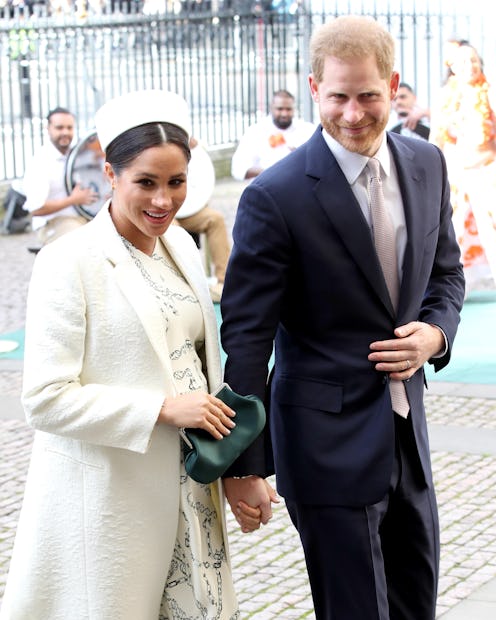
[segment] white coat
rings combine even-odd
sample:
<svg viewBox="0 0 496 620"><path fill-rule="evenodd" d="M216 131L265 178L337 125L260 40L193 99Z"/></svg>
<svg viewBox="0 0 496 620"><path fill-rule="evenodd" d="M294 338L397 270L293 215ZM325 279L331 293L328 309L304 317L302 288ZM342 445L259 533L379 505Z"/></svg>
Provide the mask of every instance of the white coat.
<svg viewBox="0 0 496 620"><path fill-rule="evenodd" d="M178 517L180 445L178 428L155 424L163 398L176 394L160 309L114 227L107 205L86 225L42 249L35 260L28 298L23 402L27 420L37 430L5 595L0 615L1 620L110 620L157 620L176 535ZM198 297L205 324L205 349L203 359L211 391L222 381L216 320L198 250L190 236L181 227L171 226L163 238L170 254ZM226 546L225 513L221 512Z"/></svg>

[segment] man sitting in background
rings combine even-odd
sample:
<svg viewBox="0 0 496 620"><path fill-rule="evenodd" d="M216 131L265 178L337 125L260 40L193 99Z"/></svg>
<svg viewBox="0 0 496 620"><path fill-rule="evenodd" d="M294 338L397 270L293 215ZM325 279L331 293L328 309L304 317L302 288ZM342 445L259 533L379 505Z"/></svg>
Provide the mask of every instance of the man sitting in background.
<svg viewBox="0 0 496 620"><path fill-rule="evenodd" d="M293 95L286 90L280 90L274 93L270 109L270 114L259 122L249 127L242 137L232 158L231 175L239 181L256 177L266 168L280 160L296 148L308 140L317 127L309 122L294 118L295 99Z"/></svg>
<svg viewBox="0 0 496 620"><path fill-rule="evenodd" d="M84 188L77 183L69 195L65 183L66 165L74 135L74 115L65 108L58 107L49 112L47 129L49 141L38 150L28 164L22 185L22 190L26 197L24 208L32 214L32 229L38 231L39 239L43 245L86 223L87 219L80 215L75 208L76 205L89 205L98 200L99 195L90 188Z"/></svg>
<svg viewBox="0 0 496 620"><path fill-rule="evenodd" d="M198 235L205 233L207 244L206 251L213 265L216 281L210 284L210 292L213 302L219 302L221 297L227 264L230 253L230 245L223 215L218 211L208 206L215 184L215 169L208 153L198 142L195 138L190 137L191 158L188 169L188 185L186 199L176 216L175 222L191 233ZM207 272L207 277L211 275Z"/></svg>

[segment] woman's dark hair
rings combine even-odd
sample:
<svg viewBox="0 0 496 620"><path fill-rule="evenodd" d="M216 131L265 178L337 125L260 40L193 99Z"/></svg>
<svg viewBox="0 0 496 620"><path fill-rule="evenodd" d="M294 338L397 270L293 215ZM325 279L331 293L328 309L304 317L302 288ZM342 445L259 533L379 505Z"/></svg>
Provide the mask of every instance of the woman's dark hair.
<svg viewBox="0 0 496 620"><path fill-rule="evenodd" d="M106 161L110 163L115 173L119 174L139 155L146 149L164 144L174 144L182 149L188 162L191 157L188 135L183 129L173 124L162 122L156 123L149 123L134 127L124 132L115 138L108 146L106 150Z"/></svg>

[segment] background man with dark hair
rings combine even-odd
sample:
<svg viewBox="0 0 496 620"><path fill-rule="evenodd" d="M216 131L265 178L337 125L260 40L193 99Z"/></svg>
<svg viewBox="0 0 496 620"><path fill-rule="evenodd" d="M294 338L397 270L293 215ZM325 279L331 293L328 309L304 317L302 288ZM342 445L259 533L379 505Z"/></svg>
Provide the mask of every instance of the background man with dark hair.
<svg viewBox="0 0 496 620"><path fill-rule="evenodd" d="M240 180L250 179L255 177L266 168L280 160L309 139L316 128L313 124L294 117L295 98L288 90L279 90L274 93L270 107L270 114L259 122L249 127L241 139L232 159L231 174L235 179Z"/></svg>
<svg viewBox="0 0 496 620"><path fill-rule="evenodd" d="M27 196L24 208L32 214L32 230L37 230L41 243L45 244L86 223L87 219L76 211L74 205L88 205L93 203L100 197L90 188L83 188L78 182L68 195L65 182L66 166L74 135L74 115L66 108L58 107L49 112L47 130L49 140L34 155L27 167L22 185L23 193Z"/></svg>

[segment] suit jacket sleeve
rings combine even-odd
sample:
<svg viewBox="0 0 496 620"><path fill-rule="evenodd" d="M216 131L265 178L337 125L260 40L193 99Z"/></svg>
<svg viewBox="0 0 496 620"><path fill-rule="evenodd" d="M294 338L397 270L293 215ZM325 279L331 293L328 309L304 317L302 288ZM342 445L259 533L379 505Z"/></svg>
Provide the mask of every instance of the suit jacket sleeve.
<svg viewBox="0 0 496 620"><path fill-rule="evenodd" d="M443 331L447 339L448 349L442 357L429 360L434 366L436 372L442 369L449 363L453 343L460 320L460 311L463 303L464 291L464 283L463 270L460 260L460 251L452 223L452 209L450 201L450 190L445 159L438 149L442 165L442 191L438 238L436 253L430 277L419 315L419 320L439 326Z"/></svg>
<svg viewBox="0 0 496 620"><path fill-rule="evenodd" d="M268 376L274 338L279 322L290 259L289 235L284 221L276 205L267 191L255 181L244 191L239 204L233 233L234 243L224 288L221 307L223 320L221 328L222 345L227 354L225 379L234 390L242 394L254 393L265 401L269 421L270 414ZM225 475L244 475L256 473L265 476L273 473L268 420L265 431Z"/></svg>

